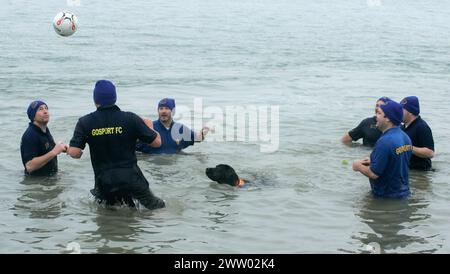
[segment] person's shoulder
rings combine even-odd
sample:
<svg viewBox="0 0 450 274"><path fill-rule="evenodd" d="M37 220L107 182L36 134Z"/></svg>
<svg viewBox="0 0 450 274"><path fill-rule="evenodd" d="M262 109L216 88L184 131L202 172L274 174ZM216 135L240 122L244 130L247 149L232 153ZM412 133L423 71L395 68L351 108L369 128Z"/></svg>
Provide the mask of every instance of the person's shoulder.
<svg viewBox="0 0 450 274"><path fill-rule="evenodd" d="M406 135L399 127L395 127L397 128L392 128L390 129L381 136L377 142L377 146L380 145L385 145L390 146L395 145L397 139L401 136Z"/></svg>
<svg viewBox="0 0 450 274"><path fill-rule="evenodd" d="M135 113L130 111L126 111L120 110L120 114L121 112L123 116L124 115L128 117L133 119L137 119L137 118L141 119L140 116L139 116Z"/></svg>
<svg viewBox="0 0 450 274"><path fill-rule="evenodd" d="M22 140L24 139L35 138L33 137L37 136L37 132L33 129L31 125L30 124L24 132L22 136Z"/></svg>
<svg viewBox="0 0 450 274"><path fill-rule="evenodd" d="M371 123L375 121L376 123L376 117L374 116L370 116L372 117L368 117L362 120L364 122Z"/></svg>
<svg viewBox="0 0 450 274"><path fill-rule="evenodd" d="M376 123L376 118L374 117L368 117L364 119L360 122L360 124L365 125L367 126L372 124L375 123Z"/></svg>
<svg viewBox="0 0 450 274"><path fill-rule="evenodd" d="M375 144L375 148L378 148L385 145L385 144L389 144L390 143L392 139L390 135L384 134L377 140L377 142Z"/></svg>
<svg viewBox="0 0 450 274"><path fill-rule="evenodd" d="M430 130L431 132L431 129L428 124L424 119L420 118L418 125L417 124L417 129L420 130Z"/></svg>
<svg viewBox="0 0 450 274"><path fill-rule="evenodd" d="M94 113L92 113L94 112L90 113L80 117L77 122L76 126L79 127L83 127L90 124L90 121L92 121Z"/></svg>
<svg viewBox="0 0 450 274"><path fill-rule="evenodd" d="M153 126L157 126L161 125L161 121L160 123L159 119L155 119L157 120L152 120L152 122Z"/></svg>
<svg viewBox="0 0 450 274"><path fill-rule="evenodd" d="M410 144L412 143L410 138L408 134L403 131L400 127L397 127L396 129L392 131L392 135L391 133L386 140L389 146L390 145L395 148L406 144Z"/></svg>
<svg viewBox="0 0 450 274"><path fill-rule="evenodd" d="M157 131L162 130L164 127L160 121L158 120L160 119L157 119L152 121L153 125L153 129Z"/></svg>
<svg viewBox="0 0 450 274"><path fill-rule="evenodd" d="M95 112L91 112L85 115L80 117L78 120L81 121L85 121L90 119L94 116L96 115L97 111L93 111Z"/></svg>
<svg viewBox="0 0 450 274"><path fill-rule="evenodd" d="M400 133L399 133L402 137L404 139L409 140L407 141L411 142L411 138L409 136L403 129L404 128L400 128Z"/></svg>
<svg viewBox="0 0 450 274"><path fill-rule="evenodd" d="M31 126L29 126L25 131L22 136L21 141L21 147L25 145L30 145L34 144L36 145L41 141L39 133Z"/></svg>
<svg viewBox="0 0 450 274"><path fill-rule="evenodd" d="M171 126L174 127L184 129L190 129L190 128L182 123L174 121L173 125Z"/></svg>
<svg viewBox="0 0 450 274"><path fill-rule="evenodd" d="M137 115L133 112L128 110L125 110L117 108L118 109L114 109L116 110L123 114L128 115Z"/></svg>

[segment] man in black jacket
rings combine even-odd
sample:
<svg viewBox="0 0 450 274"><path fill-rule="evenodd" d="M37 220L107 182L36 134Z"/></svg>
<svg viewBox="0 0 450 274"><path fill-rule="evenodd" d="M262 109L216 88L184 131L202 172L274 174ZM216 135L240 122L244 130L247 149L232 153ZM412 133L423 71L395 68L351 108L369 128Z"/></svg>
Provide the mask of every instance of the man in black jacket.
<svg viewBox="0 0 450 274"><path fill-rule="evenodd" d="M413 169L427 171L432 169L432 165L431 160L434 156L434 141L431 129L425 121L421 118L419 100L416 96L407 96L401 102L403 108L404 116L403 120L404 124L402 128L412 141L413 148L410 163L410 168Z"/></svg>
<svg viewBox="0 0 450 274"><path fill-rule="evenodd" d="M57 155L67 151L68 146L62 142L55 144L53 137L50 132L49 128L47 127L50 117L47 104L42 101L38 100L31 102L27 110L27 114L30 120L29 126L22 136L21 143L21 154L22 160L25 170L25 174L29 175L46 176L52 175L58 171Z"/></svg>
<svg viewBox="0 0 450 274"><path fill-rule="evenodd" d="M344 143L349 143L352 141L356 141L362 138L363 140L363 145L373 147L378 139L379 139L381 135L381 131L376 127L376 115L365 119L355 128L351 130L342 137L341 141ZM391 99L387 97L382 97L377 100L375 108L375 114L378 108L381 104L384 104Z"/></svg>
<svg viewBox="0 0 450 274"><path fill-rule="evenodd" d="M145 125L144 121L134 113L121 111L116 104L116 90L114 84L107 80L101 80L96 83L94 90L94 100L97 110L80 118L77 124L67 153L74 158L80 158L85 145L89 144L91 160L95 176L95 188L91 191L99 201L106 201L106 205L122 204L124 203L132 207L136 206L133 199L137 200L148 209L155 209L164 207L165 203L151 192L148 182L137 165L135 151L136 143L138 139L158 148L161 144L160 135Z"/></svg>

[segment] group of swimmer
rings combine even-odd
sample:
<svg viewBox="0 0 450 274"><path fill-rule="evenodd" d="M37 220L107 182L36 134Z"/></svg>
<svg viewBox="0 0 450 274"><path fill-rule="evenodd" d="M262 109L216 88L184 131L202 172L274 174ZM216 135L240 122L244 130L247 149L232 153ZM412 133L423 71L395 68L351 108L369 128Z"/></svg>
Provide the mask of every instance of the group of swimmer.
<svg viewBox="0 0 450 274"><path fill-rule="evenodd" d="M173 114L175 110L175 99L165 98L158 103L159 120L153 121L146 118L142 118L131 112L121 111L116 104L116 89L113 83L107 80L98 80L93 91L93 99L97 110L80 118L77 123L71 140L69 144L63 142L55 143L47 125L49 121L49 113L47 104L42 101L34 101L29 106L27 112L30 123L21 140L21 151L22 161L27 175L50 175L58 171L57 156L64 151L73 158L80 158L86 145L89 144L91 162L95 177L95 187L91 191L97 201L106 203L106 205L125 204L131 207L135 207L134 199L150 210L165 207L164 201L157 197L151 192L148 182L137 165L136 150L144 153L161 154L159 153L171 154L176 153L187 147L204 140L209 131L209 127L203 127L198 134L181 124L173 121Z"/></svg>
<svg viewBox="0 0 450 274"><path fill-rule="evenodd" d="M88 143L95 180L95 185L91 192L98 202L104 202L108 205L125 204L131 207L136 207L135 200L150 210L165 207L164 201L153 194L146 179L137 164L136 151L153 154L174 154L195 143L203 141L209 131L209 127L204 127L197 133L182 124L174 122L175 100L171 98L164 98L158 102L158 119L154 121L139 116L131 112L122 111L116 104L116 87L110 80L98 80L95 85L92 96L97 110L82 117L78 121L69 144L62 142L55 143L48 127L49 113L47 104L42 101L34 101L28 106L27 113L30 123L21 140L21 151L22 161L27 175L44 176L50 175L58 171L57 157L62 151L76 159L81 157ZM425 121L420 116L419 99L414 96L408 96L398 103L384 96L377 101L375 109L376 116L365 119L356 127L343 136L342 141L348 143L362 138L364 145L375 146L369 158L353 161L353 170L360 172L369 178L372 191L375 197L394 198L404 198L410 196L409 183L409 169L431 170L431 159L434 155L434 143L431 130Z"/></svg>
<svg viewBox="0 0 450 274"><path fill-rule="evenodd" d="M342 138L342 142L347 143L363 138L363 145L374 146L369 158L354 161L352 165L353 170L361 173L369 178L372 192L375 197L388 198L405 198L410 195L409 180L409 169L428 171L432 170L431 160L434 156L434 142L432 132L429 126L421 117L419 99L415 96L407 96L399 104L387 97L382 97L377 100L375 108L375 116L364 119L358 126L347 133Z"/></svg>

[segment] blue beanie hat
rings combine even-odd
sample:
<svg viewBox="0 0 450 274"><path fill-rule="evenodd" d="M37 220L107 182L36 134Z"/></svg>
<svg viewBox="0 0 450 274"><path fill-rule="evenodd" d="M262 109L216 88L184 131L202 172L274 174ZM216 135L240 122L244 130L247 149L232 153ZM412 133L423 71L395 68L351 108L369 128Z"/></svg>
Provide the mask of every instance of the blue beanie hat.
<svg viewBox="0 0 450 274"><path fill-rule="evenodd" d="M381 102L385 103L389 101L392 101L389 97L383 96L384 97L380 97L377 101L383 101Z"/></svg>
<svg viewBox="0 0 450 274"><path fill-rule="evenodd" d="M380 106L384 113L391 122L396 126L400 125L403 119L403 112L402 105L392 100L386 102L386 104Z"/></svg>
<svg viewBox="0 0 450 274"><path fill-rule="evenodd" d="M163 98L163 99L159 101L158 106L158 108L162 107L166 107L170 109L172 111L175 107L175 99L169 98Z"/></svg>
<svg viewBox="0 0 450 274"><path fill-rule="evenodd" d="M407 96L409 97L405 97L401 102L402 107L412 114L416 116L418 116L420 112L419 100L418 97L414 96Z"/></svg>
<svg viewBox="0 0 450 274"><path fill-rule="evenodd" d="M35 117L36 113L41 105L48 105L42 101L38 100L35 101L31 102L27 110L27 114L29 119L33 122Z"/></svg>
<svg viewBox="0 0 450 274"><path fill-rule="evenodd" d="M93 93L93 98L95 103L101 106L105 106L114 105L116 101L117 97L116 96L116 89L114 85L111 81L107 80L99 80L98 82L97 80Z"/></svg>

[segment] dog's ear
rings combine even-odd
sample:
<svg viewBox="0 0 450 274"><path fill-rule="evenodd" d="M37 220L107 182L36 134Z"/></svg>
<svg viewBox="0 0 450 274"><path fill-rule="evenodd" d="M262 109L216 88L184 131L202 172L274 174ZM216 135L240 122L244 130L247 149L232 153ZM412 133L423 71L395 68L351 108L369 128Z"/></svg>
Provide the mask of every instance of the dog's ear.
<svg viewBox="0 0 450 274"><path fill-rule="evenodd" d="M238 175L236 173L232 167L228 166L225 167L223 171L223 177L226 183L232 186L235 186L236 183L239 179Z"/></svg>

